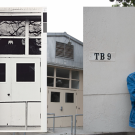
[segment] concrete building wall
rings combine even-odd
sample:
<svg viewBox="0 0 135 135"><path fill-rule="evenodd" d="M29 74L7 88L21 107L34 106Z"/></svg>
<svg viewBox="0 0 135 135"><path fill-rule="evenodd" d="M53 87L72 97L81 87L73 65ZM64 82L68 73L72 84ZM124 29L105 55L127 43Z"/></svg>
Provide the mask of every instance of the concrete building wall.
<svg viewBox="0 0 135 135"><path fill-rule="evenodd" d="M133 8L94 8L84 7L84 46L83 50L84 58L83 60L84 64L84 69L83 73L84 77L83 94L83 122L84 130L88 132L134 132L135 129L131 128L128 126L131 107L130 98L127 87L126 79L129 74L135 71L135 37L134 39L135 33L135 21L134 17L135 9ZM112 54L112 60L101 60L100 53ZM99 53L98 60L94 59L94 55L91 53Z"/></svg>

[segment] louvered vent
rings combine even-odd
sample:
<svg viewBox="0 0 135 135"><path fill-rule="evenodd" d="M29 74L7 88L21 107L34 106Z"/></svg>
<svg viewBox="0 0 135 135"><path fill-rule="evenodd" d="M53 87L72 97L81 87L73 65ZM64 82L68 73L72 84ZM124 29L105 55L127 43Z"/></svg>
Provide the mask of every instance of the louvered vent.
<svg viewBox="0 0 135 135"><path fill-rule="evenodd" d="M56 42L56 56L63 57L64 57L64 43Z"/></svg>
<svg viewBox="0 0 135 135"><path fill-rule="evenodd" d="M56 56L61 57L68 58L69 59L73 59L74 58L73 55L73 49L74 51L73 45L68 45L63 43L57 42L56 43Z"/></svg>
<svg viewBox="0 0 135 135"><path fill-rule="evenodd" d="M65 58L68 58L73 59L73 45L65 45Z"/></svg>

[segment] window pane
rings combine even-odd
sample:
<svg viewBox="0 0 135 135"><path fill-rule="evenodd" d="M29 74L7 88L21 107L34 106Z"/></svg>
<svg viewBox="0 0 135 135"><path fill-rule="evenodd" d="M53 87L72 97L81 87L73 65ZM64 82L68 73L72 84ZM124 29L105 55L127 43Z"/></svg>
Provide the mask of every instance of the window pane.
<svg viewBox="0 0 135 135"><path fill-rule="evenodd" d="M29 54L33 54L34 55L39 54L40 56L41 52L41 39L39 38L35 38L37 39L29 39Z"/></svg>
<svg viewBox="0 0 135 135"><path fill-rule="evenodd" d="M29 24L29 36L41 36L41 21L30 21Z"/></svg>
<svg viewBox="0 0 135 135"><path fill-rule="evenodd" d="M12 39L14 38L9 39L3 38L4 39L0 39L0 54L25 54L25 39Z"/></svg>
<svg viewBox="0 0 135 135"><path fill-rule="evenodd" d="M47 78L47 86L52 86L53 88L54 84L54 78Z"/></svg>
<svg viewBox="0 0 135 135"><path fill-rule="evenodd" d="M60 102L60 92L51 92L51 102Z"/></svg>
<svg viewBox="0 0 135 135"><path fill-rule="evenodd" d="M69 78L69 70L65 69L63 69L57 68L56 71L56 77Z"/></svg>
<svg viewBox="0 0 135 135"><path fill-rule="evenodd" d="M61 79L56 79L56 87L58 87L69 88L69 80Z"/></svg>
<svg viewBox="0 0 135 135"><path fill-rule="evenodd" d="M65 93L65 102L68 103L74 103L74 93Z"/></svg>
<svg viewBox="0 0 135 135"><path fill-rule="evenodd" d="M0 21L0 36L25 36L25 21Z"/></svg>
<svg viewBox="0 0 135 135"><path fill-rule="evenodd" d="M72 79L79 79L79 71L72 71Z"/></svg>
<svg viewBox="0 0 135 135"><path fill-rule="evenodd" d="M47 76L54 76L54 68L52 67L47 67Z"/></svg>
<svg viewBox="0 0 135 135"><path fill-rule="evenodd" d="M72 80L72 88L77 89L79 89L79 81Z"/></svg>
<svg viewBox="0 0 135 135"><path fill-rule="evenodd" d="M6 76L6 72L5 65L4 63L0 63L0 82L5 82L6 78L5 80Z"/></svg>
<svg viewBox="0 0 135 135"><path fill-rule="evenodd" d="M20 63L15 66L17 66L16 70L17 68L17 74L16 72L17 76L17 82L34 82L35 80L35 64L33 63Z"/></svg>

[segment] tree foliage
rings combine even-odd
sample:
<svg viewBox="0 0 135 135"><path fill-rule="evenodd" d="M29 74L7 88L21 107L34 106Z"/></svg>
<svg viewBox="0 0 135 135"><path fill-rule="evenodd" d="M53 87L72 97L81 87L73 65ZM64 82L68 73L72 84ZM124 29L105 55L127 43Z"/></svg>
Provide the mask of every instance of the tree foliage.
<svg viewBox="0 0 135 135"><path fill-rule="evenodd" d="M135 0L108 0L111 2L117 1L119 4L111 5L114 7L119 7L115 5L117 5L125 7L135 7Z"/></svg>

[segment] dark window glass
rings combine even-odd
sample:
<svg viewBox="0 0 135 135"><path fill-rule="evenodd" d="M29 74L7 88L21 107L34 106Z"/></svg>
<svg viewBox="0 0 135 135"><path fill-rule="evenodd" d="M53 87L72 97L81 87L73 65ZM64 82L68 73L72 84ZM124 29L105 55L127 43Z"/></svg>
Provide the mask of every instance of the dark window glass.
<svg viewBox="0 0 135 135"><path fill-rule="evenodd" d="M56 87L58 87L69 88L69 80L62 79L58 79L57 77L56 82Z"/></svg>
<svg viewBox="0 0 135 135"><path fill-rule="evenodd" d="M41 21L30 21L29 24L29 36L41 36Z"/></svg>
<svg viewBox="0 0 135 135"><path fill-rule="evenodd" d="M51 102L60 102L60 92L51 92Z"/></svg>
<svg viewBox="0 0 135 135"><path fill-rule="evenodd" d="M79 89L79 81L72 80L72 88L77 89Z"/></svg>
<svg viewBox="0 0 135 135"><path fill-rule="evenodd" d="M79 79L79 71L72 71L72 79Z"/></svg>
<svg viewBox="0 0 135 135"><path fill-rule="evenodd" d="M0 36L25 36L25 21L0 21Z"/></svg>
<svg viewBox="0 0 135 135"><path fill-rule="evenodd" d="M17 66L16 70L17 69L16 73L17 77L17 82L34 82L35 80L35 64L33 63L19 63L15 66Z"/></svg>
<svg viewBox="0 0 135 135"><path fill-rule="evenodd" d="M5 64L4 63L0 63L0 82L5 82L6 78L6 73Z"/></svg>
<svg viewBox="0 0 135 135"><path fill-rule="evenodd" d="M0 41L0 54L25 54L25 39L16 39L10 38L12 39L1 38Z"/></svg>
<svg viewBox="0 0 135 135"><path fill-rule="evenodd" d="M53 88L54 84L54 78L49 78L48 76L47 81L47 86L52 86Z"/></svg>
<svg viewBox="0 0 135 135"><path fill-rule="evenodd" d="M54 68L52 67L47 67L47 76L54 76Z"/></svg>
<svg viewBox="0 0 135 135"><path fill-rule="evenodd" d="M65 102L68 103L74 103L74 93L65 93Z"/></svg>
<svg viewBox="0 0 135 135"><path fill-rule="evenodd" d="M40 55L41 53L41 39L39 38L35 38L37 39L29 39L29 54L38 55L36 54Z"/></svg>
<svg viewBox="0 0 135 135"><path fill-rule="evenodd" d="M65 69L61 69L57 68L56 71L56 77L69 78L69 70Z"/></svg>

